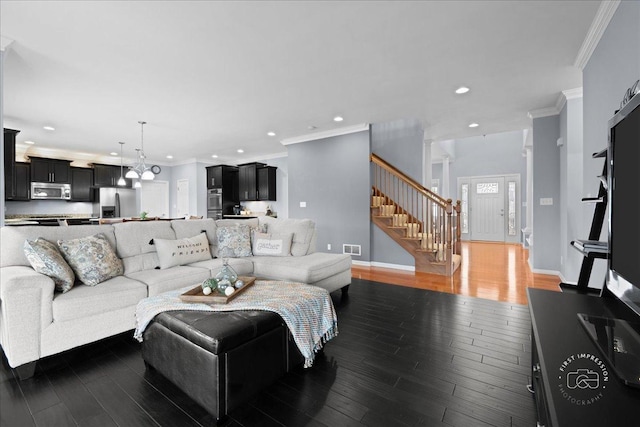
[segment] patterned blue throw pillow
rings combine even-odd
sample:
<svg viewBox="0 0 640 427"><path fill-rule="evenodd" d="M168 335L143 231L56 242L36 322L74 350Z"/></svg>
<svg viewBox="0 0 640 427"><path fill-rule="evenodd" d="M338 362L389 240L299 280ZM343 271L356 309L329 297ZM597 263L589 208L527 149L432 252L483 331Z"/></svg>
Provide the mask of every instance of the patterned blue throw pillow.
<svg viewBox="0 0 640 427"><path fill-rule="evenodd" d="M247 257L252 256L251 246L250 229L248 225L237 224L232 226L218 227L216 231L218 240L218 257L223 258Z"/></svg>
<svg viewBox="0 0 640 427"><path fill-rule="evenodd" d="M42 238L38 238L34 240L25 240L23 248L26 257L34 270L39 273L43 274L52 278L55 284L56 291L63 292L67 292L73 287L75 279L74 272L64 259L57 246L53 243Z"/></svg>
<svg viewBox="0 0 640 427"><path fill-rule="evenodd" d="M124 274L123 262L116 254L104 234L97 234L92 236L69 240L58 240L58 247L66 260L73 270L80 281L89 286L94 286L109 279Z"/></svg>

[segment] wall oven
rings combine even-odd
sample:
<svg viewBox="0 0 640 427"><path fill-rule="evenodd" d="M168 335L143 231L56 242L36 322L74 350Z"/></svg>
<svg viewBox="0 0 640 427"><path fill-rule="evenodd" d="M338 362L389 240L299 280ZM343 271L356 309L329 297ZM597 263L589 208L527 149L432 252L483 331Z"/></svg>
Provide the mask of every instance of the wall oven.
<svg viewBox="0 0 640 427"><path fill-rule="evenodd" d="M31 199L48 200L71 200L71 188L70 184L54 183L45 183L31 182Z"/></svg>
<svg viewBox="0 0 640 427"><path fill-rule="evenodd" d="M207 218L221 219L222 217L223 204L222 195L222 190L223 189L219 188L207 190Z"/></svg>

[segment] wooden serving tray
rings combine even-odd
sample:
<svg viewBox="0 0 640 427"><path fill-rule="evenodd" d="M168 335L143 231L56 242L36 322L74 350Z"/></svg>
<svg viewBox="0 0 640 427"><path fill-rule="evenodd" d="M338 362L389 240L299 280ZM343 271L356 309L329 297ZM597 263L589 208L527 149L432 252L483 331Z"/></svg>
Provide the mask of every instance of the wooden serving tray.
<svg viewBox="0 0 640 427"><path fill-rule="evenodd" d="M180 299L185 302L195 303L218 304L225 304L231 301L244 292L255 283L256 277L238 276L238 279L243 280L245 284L242 288L234 290L234 293L229 296L224 295L219 293L217 290L208 295L204 295L201 284L186 292L180 295Z"/></svg>

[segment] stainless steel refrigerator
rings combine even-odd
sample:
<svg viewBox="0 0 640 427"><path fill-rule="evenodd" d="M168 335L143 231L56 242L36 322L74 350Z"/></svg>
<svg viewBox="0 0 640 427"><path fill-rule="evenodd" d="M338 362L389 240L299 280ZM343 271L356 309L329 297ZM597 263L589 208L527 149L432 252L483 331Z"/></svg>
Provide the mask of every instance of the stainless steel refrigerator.
<svg viewBox="0 0 640 427"><path fill-rule="evenodd" d="M100 218L108 217L122 218L135 217L139 215L137 204L136 192L134 189L122 188L100 188L97 195L97 200L94 204L94 211Z"/></svg>

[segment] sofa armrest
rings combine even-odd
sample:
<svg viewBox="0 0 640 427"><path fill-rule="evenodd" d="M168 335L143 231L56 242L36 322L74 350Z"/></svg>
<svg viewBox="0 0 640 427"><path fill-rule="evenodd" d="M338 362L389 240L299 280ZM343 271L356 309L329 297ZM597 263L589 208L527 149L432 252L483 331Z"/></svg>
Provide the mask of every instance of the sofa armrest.
<svg viewBox="0 0 640 427"><path fill-rule="evenodd" d="M54 289L54 283L52 279L25 266L11 266L0 268L0 341L11 368L36 360L40 358L41 331L52 322L52 305Z"/></svg>

